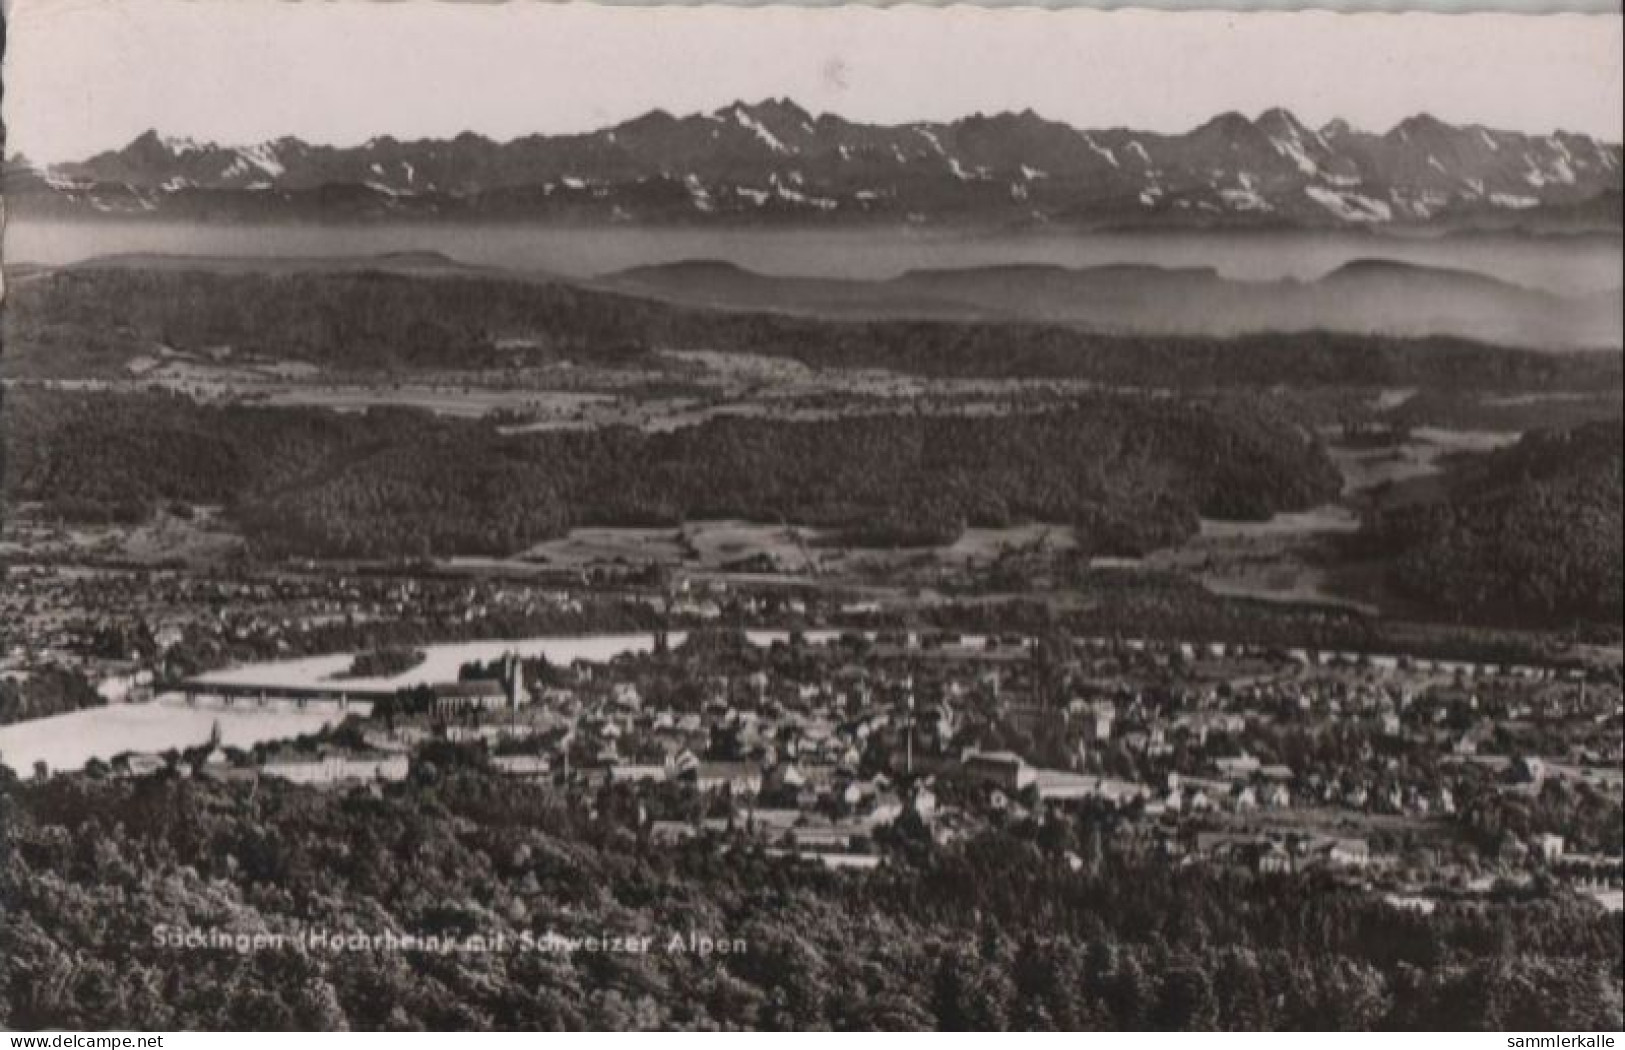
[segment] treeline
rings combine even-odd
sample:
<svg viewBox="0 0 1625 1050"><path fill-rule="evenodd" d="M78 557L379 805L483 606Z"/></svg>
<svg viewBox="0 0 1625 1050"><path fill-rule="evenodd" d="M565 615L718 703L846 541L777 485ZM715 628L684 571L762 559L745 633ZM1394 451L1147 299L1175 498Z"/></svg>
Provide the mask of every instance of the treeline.
<svg viewBox="0 0 1625 1050"><path fill-rule="evenodd" d="M966 525L996 526L1034 520L1076 525L1086 551L1131 555L1178 541L1195 531L1199 516L1250 520L1328 500L1338 492L1338 474L1316 439L1264 401L1097 394L1048 411L985 417L962 415L867 416L796 422L724 417L666 434L625 429L505 435L489 424L392 409L345 416L311 410L201 406L181 397L155 394L88 394L15 387L5 404L6 492L12 499L41 500L65 517L91 506L179 500L226 504L262 553L378 557L470 553L509 554L578 525L676 525L686 519L741 518L844 528L853 542L904 545L951 542Z"/></svg>
<svg viewBox="0 0 1625 1050"><path fill-rule="evenodd" d="M318 411L250 411L200 406L184 396L159 393L87 393L14 385L0 392L0 484L7 501L38 500L68 521L144 520L161 501L228 505L254 486L274 488L321 468L343 449L408 440L424 423L412 413L377 411L362 419Z"/></svg>
<svg viewBox="0 0 1625 1050"><path fill-rule="evenodd" d="M104 705L106 701L81 674L65 668L46 666L32 670L24 676L0 678L0 725L68 713L86 708Z"/></svg>
<svg viewBox="0 0 1625 1050"><path fill-rule="evenodd" d="M162 268L72 269L18 284L9 293L4 371L11 376L52 377L117 374L127 361L162 346L193 352L228 346L236 353L300 360L339 370L482 368L568 358L606 362L635 360L652 349L698 347L788 357L816 367L881 368L932 377L1077 378L1120 385L1189 388L1288 385L1592 391L1621 386L1621 358L1613 354L1563 355L1494 347L1450 338L1410 339L1312 332L1219 338L1105 335L1055 325L827 320L682 307L578 286L482 276L432 276L366 272L225 273Z"/></svg>
<svg viewBox="0 0 1625 1050"><path fill-rule="evenodd" d="M1391 583L1410 598L1433 609L1490 622L1561 625L1584 619L1618 625L1622 619L1622 448L1625 442L1617 422L1588 424L1568 431L1534 431L1510 448L1457 461L1440 484L1396 488L1367 515L1366 540L1395 557Z"/></svg>
<svg viewBox="0 0 1625 1050"><path fill-rule="evenodd" d="M356 653L347 669L334 678L357 678L390 677L401 674L423 662L425 654L420 650L404 647L386 647L366 650Z"/></svg>
<svg viewBox="0 0 1625 1050"><path fill-rule="evenodd" d="M800 1029L1328 1029L1615 1030L1621 1025L1621 925L1589 902L1509 896L1486 911L1399 912L1371 893L1311 875L1261 877L1117 852L1108 815L1021 819L942 848L908 822L881 837L894 865L868 874L837 874L704 840L673 849L649 843L642 809L698 804L637 794L622 785L569 801L555 790L484 774L442 746L403 784L345 795L265 781L256 786L157 777L130 783L66 777L28 785L0 775L0 1024L9 1029ZM162 927L233 933L387 932L450 936L650 935L650 953L464 952L178 949L154 941ZM706 956L668 949L673 935L740 939L741 952Z"/></svg>

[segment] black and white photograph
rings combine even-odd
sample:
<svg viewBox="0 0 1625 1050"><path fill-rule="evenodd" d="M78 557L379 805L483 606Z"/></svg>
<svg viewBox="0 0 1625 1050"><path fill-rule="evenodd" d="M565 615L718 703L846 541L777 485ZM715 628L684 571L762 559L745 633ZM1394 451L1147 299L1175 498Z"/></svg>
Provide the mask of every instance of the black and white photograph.
<svg viewBox="0 0 1625 1050"><path fill-rule="evenodd" d="M1622 492L1622 15L1372 12L223 0L7 0L4 25L3 290L0 342L0 1028L13 1033L151 1033L670 1031L1494 1032L1473 1045L1609 1047L1625 1024ZM1515 1031L1590 1041L1516 1043Z"/></svg>

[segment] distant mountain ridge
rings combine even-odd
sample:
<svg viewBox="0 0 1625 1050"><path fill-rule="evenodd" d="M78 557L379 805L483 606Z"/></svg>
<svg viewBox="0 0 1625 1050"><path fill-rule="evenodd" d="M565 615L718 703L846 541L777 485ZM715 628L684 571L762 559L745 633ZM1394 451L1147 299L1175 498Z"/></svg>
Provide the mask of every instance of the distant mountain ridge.
<svg viewBox="0 0 1625 1050"><path fill-rule="evenodd" d="M1385 259L1355 259L1314 280L1245 281L1228 279L1211 268L1118 264L1075 269L1051 264L1021 264L952 269L917 269L888 280L870 281L766 276L729 263L703 260L637 267L599 279L598 287L691 306L853 319L1018 321L1065 325L1105 333L1149 335L1231 335L1314 330L1412 337L1451 336L1504 345L1551 349L1620 349L1622 342L1621 289L1574 297L1523 287L1470 271L1431 267Z"/></svg>
<svg viewBox="0 0 1625 1050"><path fill-rule="evenodd" d="M163 138L151 130L122 148L78 162L41 167L14 156L5 169L7 206L22 215L146 215L235 220L442 218L695 223L1068 223L1098 226L1374 227L1417 224L1544 225L1556 229L1619 229L1622 185L1622 146L1566 131L1544 136L1449 124L1420 114L1381 134L1357 131L1341 120L1313 129L1278 107L1253 118L1227 112L1184 134L1077 129L1027 111L894 126L860 124L778 99L679 117L658 110L597 132L496 141L468 132L448 140L402 141L385 136L355 147L318 146L288 137L241 148Z"/></svg>

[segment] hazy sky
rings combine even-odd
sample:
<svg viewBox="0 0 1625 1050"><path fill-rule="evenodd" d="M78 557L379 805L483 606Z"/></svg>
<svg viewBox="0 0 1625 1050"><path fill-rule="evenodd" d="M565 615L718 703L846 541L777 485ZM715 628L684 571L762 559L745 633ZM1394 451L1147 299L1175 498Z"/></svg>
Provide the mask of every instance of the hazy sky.
<svg viewBox="0 0 1625 1050"><path fill-rule="evenodd" d="M291 133L312 141L351 145L378 134L440 137L470 129L494 137L596 128L659 106L679 114L784 94L812 109L879 123L1028 108L1078 126L1182 131L1226 109L1253 114L1280 103L1315 125L1337 116L1378 131L1421 109L1447 120L1538 132L1563 128L1621 138L1621 18L1617 15L1246 14L952 9L604 8L544 4L290 3L265 0L12 0L5 73L8 150L46 161L74 159L124 143L146 129L239 145Z"/></svg>

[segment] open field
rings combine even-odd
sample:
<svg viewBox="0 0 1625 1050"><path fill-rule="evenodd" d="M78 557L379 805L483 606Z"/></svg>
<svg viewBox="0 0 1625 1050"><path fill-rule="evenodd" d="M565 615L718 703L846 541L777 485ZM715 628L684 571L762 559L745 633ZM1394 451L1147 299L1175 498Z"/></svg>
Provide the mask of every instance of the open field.
<svg viewBox="0 0 1625 1050"><path fill-rule="evenodd" d="M894 571L910 565L961 569L988 565L1002 556L1017 553L1057 555L1077 550L1077 541L1070 526L1033 524L996 528L966 528L952 544L936 547L877 548L842 544L836 530L800 525L773 525L734 520L688 522L679 528L575 528L565 537L534 545L509 560L455 559L450 565L537 563L563 568L584 568L594 565L634 565L657 564L704 573L746 573L755 577L769 571L795 576L829 578L856 581L877 571Z"/></svg>
<svg viewBox="0 0 1625 1050"><path fill-rule="evenodd" d="M1341 557L1335 542L1358 531L1359 520L1346 505L1329 504L1303 512L1278 514L1263 522L1226 522L1203 520L1199 534L1181 545L1155 552L1142 560L1144 567L1191 574L1216 594L1288 602L1307 602L1341 605L1367 612L1377 611L1371 603L1355 600L1339 590L1335 570Z"/></svg>
<svg viewBox="0 0 1625 1050"><path fill-rule="evenodd" d="M141 524L63 525L41 518L39 505L12 506L0 530L0 557L25 556L33 560L105 559L144 564L183 562L190 564L218 563L242 551L243 539L222 516L222 508L188 504L180 514L176 505L159 508L150 520Z"/></svg>
<svg viewBox="0 0 1625 1050"><path fill-rule="evenodd" d="M614 403L616 398L603 394L568 391L530 391L399 383L381 388L359 385L308 385L277 387L254 398L258 403L280 406L302 406L354 412L382 406L419 409L441 415L478 419L497 411L518 413L557 425L586 425L589 412Z"/></svg>
<svg viewBox="0 0 1625 1050"><path fill-rule="evenodd" d="M318 408L338 412L359 412L382 407L413 409L460 419L492 418L505 433L627 426L650 432L671 431L723 415L790 420L812 420L920 409L980 416L1038 407L1101 388L1099 384L1073 379L927 378L865 368L814 369L786 357L695 349L659 349L617 366L562 360L500 369L419 369L410 373L335 371L300 361L233 353L228 346L188 354L160 345L127 363L119 374L90 377L4 380L58 389L97 392L164 391L206 403Z"/></svg>
<svg viewBox="0 0 1625 1050"><path fill-rule="evenodd" d="M1262 539L1332 533L1348 533L1356 531L1360 525L1357 517L1345 506L1329 504L1306 511L1279 513L1262 522L1230 522L1204 519L1201 523L1199 539L1218 541Z"/></svg>

